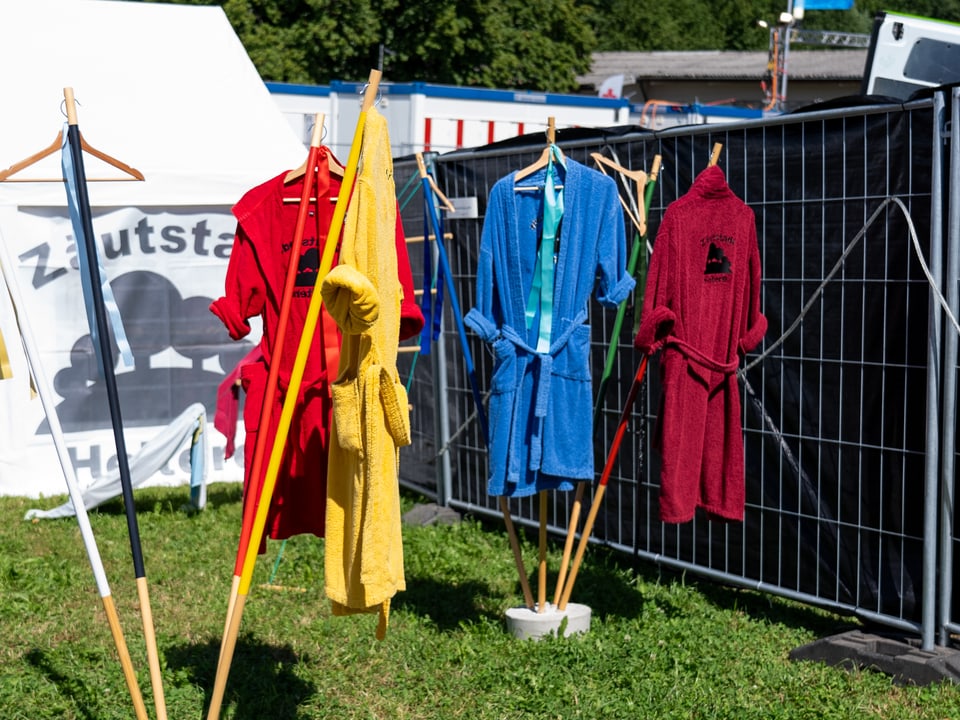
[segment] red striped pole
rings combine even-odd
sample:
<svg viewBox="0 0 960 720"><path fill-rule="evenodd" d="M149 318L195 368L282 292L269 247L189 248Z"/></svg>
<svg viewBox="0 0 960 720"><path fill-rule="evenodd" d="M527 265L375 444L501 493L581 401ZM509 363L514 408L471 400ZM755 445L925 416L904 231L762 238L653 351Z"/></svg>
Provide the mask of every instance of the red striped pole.
<svg viewBox="0 0 960 720"><path fill-rule="evenodd" d="M317 114L307 159L304 165L304 177L302 191L281 301L276 335L264 393L255 447L248 478L249 495L244 499L240 538L235 563L234 574L225 622L224 636L228 631L236 604L242 572L258 505L258 496L253 491L261 479L264 459L281 364L281 353L284 346L305 225L308 214L323 125L323 114ZM218 664L223 662L222 647ZM292 171L287 177L294 175L299 171Z"/></svg>

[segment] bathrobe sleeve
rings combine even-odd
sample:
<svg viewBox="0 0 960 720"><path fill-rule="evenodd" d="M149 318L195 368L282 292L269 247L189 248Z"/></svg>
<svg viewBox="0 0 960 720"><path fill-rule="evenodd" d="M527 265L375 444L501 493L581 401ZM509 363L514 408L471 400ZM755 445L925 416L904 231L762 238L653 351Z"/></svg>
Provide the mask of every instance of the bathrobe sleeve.
<svg viewBox="0 0 960 720"><path fill-rule="evenodd" d="M475 286L476 297L474 306L464 318L465 323L470 327L486 342L493 342L499 334L498 319L501 315L496 300L495 278L499 272L501 277L509 277L506 268L496 269L495 249L502 247L501 235L504 231L505 223L500 221L496 216L501 214L502 204L501 197L502 179L491 190L486 213L488 220L484 221L482 229Z"/></svg>
<svg viewBox="0 0 960 720"><path fill-rule="evenodd" d="M399 340L405 340L420 334L425 321L422 311L416 301L413 277L399 208L398 205L395 236L398 276L402 289L401 312L399 335Z"/></svg>
<svg viewBox="0 0 960 720"><path fill-rule="evenodd" d="M280 175L247 191L232 209L237 219L237 227L225 278L224 295L211 304L210 309L224 324L233 340L238 340L246 336L251 330L248 319L263 314L268 298L268 283L275 273L273 252L268 245L258 246L257 238L270 238L275 228L283 227L281 208L276 200L277 186L283 181Z"/></svg>
<svg viewBox="0 0 960 720"><path fill-rule="evenodd" d="M260 315L264 307L266 291L263 273L253 243L244 231L242 227L238 226L226 273L224 295L211 304L210 309L224 324L232 340L238 340L246 336L251 330L248 319Z"/></svg>
<svg viewBox="0 0 960 720"><path fill-rule="evenodd" d="M743 317L741 323L742 330L738 349L741 354L749 352L759 344L765 335L768 325L766 317L761 313L760 292L762 269L756 233L755 225L750 240L751 252L749 264L749 280L746 290L748 298L743 304Z"/></svg>
<svg viewBox="0 0 960 720"><path fill-rule="evenodd" d="M597 173L602 184L596 189L601 190L596 205L602 209L599 219L598 270L598 284L596 296L599 303L607 307L617 307L629 294L635 286L635 281L625 268L627 263L624 220L617 194L618 190L614 181L601 173Z"/></svg>
<svg viewBox="0 0 960 720"><path fill-rule="evenodd" d="M676 319L672 294L675 286L674 280L678 275L676 255L674 251L675 235L674 213L668 208L656 236L654 247L646 278L640 326L634 342L635 347L645 354L652 354L659 350L673 330Z"/></svg>

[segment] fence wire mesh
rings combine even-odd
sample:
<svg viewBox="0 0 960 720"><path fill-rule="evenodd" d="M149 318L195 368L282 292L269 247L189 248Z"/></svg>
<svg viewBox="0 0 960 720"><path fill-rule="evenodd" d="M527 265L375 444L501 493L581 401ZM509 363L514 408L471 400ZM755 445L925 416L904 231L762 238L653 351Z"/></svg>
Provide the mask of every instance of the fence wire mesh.
<svg viewBox="0 0 960 720"><path fill-rule="evenodd" d="M566 155L597 169L590 153L600 153L626 168L649 171L657 155L662 162L648 216L647 250L655 251L656 230L667 206L687 191L719 142L722 147L718 161L732 190L755 211L762 266L762 304L770 325L764 343L745 358L740 371L747 496L744 523L719 522L702 515L680 526L658 520L659 459L652 446L660 390L657 357L652 358L609 480L593 539L633 556L910 630L920 627L924 546L924 484L927 443L928 316L930 285L925 272L935 178L931 174L933 111L929 100L915 103L818 110L747 123L696 126L655 133L632 127L565 131L556 138ZM473 332L459 333L446 293L443 333L428 356L407 353L400 374L409 378L415 443L401 452L401 474L406 482L462 511L500 517L497 498L487 496L487 450L477 417L466 356L472 357L477 384L486 393L494 357ZM461 312L473 306L476 263L488 191L499 178L536 160L545 139L528 137L428 158L442 192L467 211L446 214L444 246ZM598 478L640 359L632 344L641 299L642 271L618 336L613 337L615 311L590 302L591 360L596 391L610 344L617 347L611 378L602 398L593 440ZM574 493L550 493L546 522L551 533L565 536ZM407 236L427 236L421 189L402 211ZM519 525L539 525L536 498L510 500L512 516ZM394 163L398 191L418 170L413 158ZM423 286L424 244L409 244L415 279ZM610 170L628 207L637 200L636 187ZM626 243L641 241L628 217ZM953 526L944 543L954 548L959 541ZM957 618L955 600L946 615Z"/></svg>

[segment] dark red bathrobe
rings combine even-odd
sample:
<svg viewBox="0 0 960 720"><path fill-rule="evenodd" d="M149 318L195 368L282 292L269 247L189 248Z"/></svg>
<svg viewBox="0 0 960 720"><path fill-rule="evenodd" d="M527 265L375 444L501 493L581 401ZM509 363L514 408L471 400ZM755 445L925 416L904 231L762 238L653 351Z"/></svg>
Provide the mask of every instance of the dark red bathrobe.
<svg viewBox="0 0 960 720"><path fill-rule="evenodd" d="M322 156L316 181L316 202L306 223L284 346L278 355L274 347L291 246L300 203L283 203L283 198L301 198L303 178L285 185L286 172L248 191L232 209L239 223L226 274L225 295L212 303L210 310L220 318L234 341L250 333L249 318L259 316L262 321L261 358L242 364L240 375L246 398L243 413L245 432L244 457L245 466L244 503L258 500L304 325L337 196L340 191L340 178L326 174L326 155ZM307 532L322 537L325 530L326 476L332 406L329 384L336 377L339 361L339 330L323 307L308 357L267 519L265 537L282 539ZM403 292L400 335L403 340L421 332L423 316L415 300L411 269L399 214L395 232L399 275ZM250 477L270 361L280 360L279 383L260 478Z"/></svg>
<svg viewBox="0 0 960 720"><path fill-rule="evenodd" d="M662 522L680 523L692 520L697 506L718 517L742 522L745 502L743 446L740 397L736 373L742 354L757 346L766 332L767 322L760 310L761 269L754 212L731 191L720 168L712 165L696 178L688 193L668 206L656 237L645 292L641 323L634 345L648 355L661 349L662 394L654 445L662 456L660 514Z"/></svg>

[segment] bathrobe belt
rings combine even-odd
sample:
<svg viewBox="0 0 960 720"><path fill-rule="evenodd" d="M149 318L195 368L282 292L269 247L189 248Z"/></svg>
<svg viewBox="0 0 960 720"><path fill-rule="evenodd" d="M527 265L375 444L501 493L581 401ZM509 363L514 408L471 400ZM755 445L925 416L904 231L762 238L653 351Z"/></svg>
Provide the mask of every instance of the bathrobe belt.
<svg viewBox="0 0 960 720"><path fill-rule="evenodd" d="M585 309L551 342L549 352L539 353L521 337L519 333L507 324L500 327L501 336L512 343L517 350L518 362L522 363L518 369L518 377L522 378L530 359L539 360L539 372L534 372L534 416L538 419L531 428L529 470L539 470L541 465L543 434L543 419L547 413L554 357L563 349L574 332L581 326L588 316ZM516 389L510 427L517 428L516 419L521 412L522 393ZM515 455L509 459L509 464L513 466L517 460ZM508 474L515 475L511 467Z"/></svg>
<svg viewBox="0 0 960 720"><path fill-rule="evenodd" d="M674 349L683 356L689 373L700 379L707 391L711 393L717 388L727 382L736 372L739 366L739 356L729 362L721 362L708 356L689 343L676 336L668 335L663 347Z"/></svg>
<svg viewBox="0 0 960 720"><path fill-rule="evenodd" d="M685 358L707 370L721 373L725 375L729 375L737 371L740 361L739 357L729 362L725 362L719 361L706 355L692 345L680 338L672 335L667 337L664 346L671 346L678 350Z"/></svg>
<svg viewBox="0 0 960 720"><path fill-rule="evenodd" d="M693 345L673 333L676 321L676 314L669 307L661 306L653 309L642 322L633 345L645 353L652 355L661 348L671 347L681 354L689 363L711 372L719 373L726 377L737 371L741 358L737 356L731 361L720 361L705 354ZM764 324L761 330L767 329Z"/></svg>

